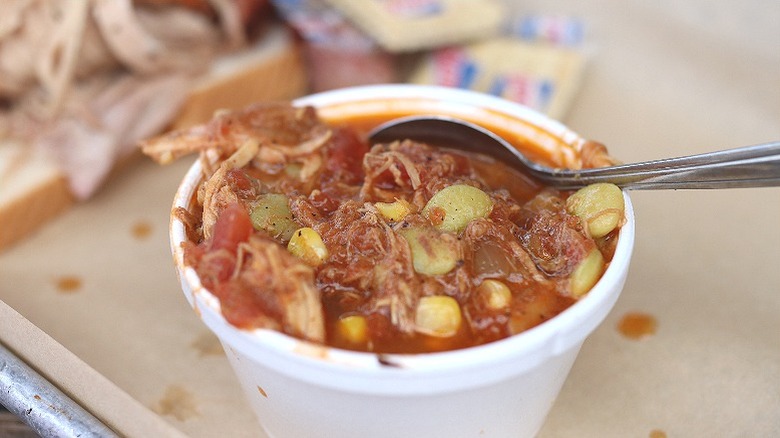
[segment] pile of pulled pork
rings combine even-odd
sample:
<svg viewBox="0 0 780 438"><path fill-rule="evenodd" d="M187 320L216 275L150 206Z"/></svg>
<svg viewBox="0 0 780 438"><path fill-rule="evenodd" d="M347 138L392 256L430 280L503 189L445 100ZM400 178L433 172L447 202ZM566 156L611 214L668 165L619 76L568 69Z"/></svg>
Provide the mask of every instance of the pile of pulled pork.
<svg viewBox="0 0 780 438"><path fill-rule="evenodd" d="M246 44L245 26L261 12L266 0L81 0L74 2L55 0L10 0L3 3L3 11L0 15L0 138L9 138L29 146L30 155L41 155L57 165L68 178L72 193L79 199L88 198L96 191L117 161L131 154L139 140L160 133L178 112L195 80L217 55L242 47Z"/></svg>

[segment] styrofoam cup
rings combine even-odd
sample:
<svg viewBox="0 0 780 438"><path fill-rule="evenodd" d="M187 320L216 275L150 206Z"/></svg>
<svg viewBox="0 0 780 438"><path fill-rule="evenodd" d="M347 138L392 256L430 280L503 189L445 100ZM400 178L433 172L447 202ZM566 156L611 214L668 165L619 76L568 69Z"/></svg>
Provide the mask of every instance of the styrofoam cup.
<svg viewBox="0 0 780 438"><path fill-rule="evenodd" d="M354 352L317 345L266 329L240 330L223 319L218 300L202 286L194 270L184 265L182 244L186 239L185 227L173 214L170 231L171 246L183 291L195 311L220 340L261 426L270 437L373 437L529 437L537 434L556 398L583 343L608 314L621 293L627 275L634 241L634 215L629 197L624 193L627 219L621 229L615 254L602 278L585 297L555 317L520 334L480 346L447 352L407 355ZM575 162L583 139L561 124L520 105L483 94L456 89L409 85L381 85L341 89L300 98L295 105L314 105L326 119L375 114L437 113L463 117L512 133L547 151L561 167ZM200 166L196 162L186 175L174 199L174 207L188 208L202 176Z"/></svg>

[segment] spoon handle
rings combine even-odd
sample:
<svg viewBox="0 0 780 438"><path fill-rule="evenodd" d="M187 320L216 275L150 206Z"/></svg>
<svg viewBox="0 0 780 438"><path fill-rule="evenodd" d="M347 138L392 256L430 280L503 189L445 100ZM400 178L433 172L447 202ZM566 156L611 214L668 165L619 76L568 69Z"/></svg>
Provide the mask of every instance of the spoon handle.
<svg viewBox="0 0 780 438"><path fill-rule="evenodd" d="M764 144L676 158L655 160L594 169L572 170L556 170L553 177L544 176L539 172L533 173L547 183L563 189L568 188L572 189L597 182L610 182L626 189L707 189L780 186L780 141Z"/></svg>

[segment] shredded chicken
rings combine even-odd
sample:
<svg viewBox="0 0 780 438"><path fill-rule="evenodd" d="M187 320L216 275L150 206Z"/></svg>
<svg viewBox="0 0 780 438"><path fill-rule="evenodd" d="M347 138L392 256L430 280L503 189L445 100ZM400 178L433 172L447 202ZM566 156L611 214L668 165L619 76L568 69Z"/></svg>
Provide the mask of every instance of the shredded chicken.
<svg viewBox="0 0 780 438"><path fill-rule="evenodd" d="M587 238L582 228L581 222L572 216L561 214L564 209L564 201L555 191L547 190L542 192L529 202L523 205L520 214L519 224L523 232L520 237L520 241L528 252L537 267L551 277L565 278L570 275L576 265L594 246L593 241Z"/></svg>
<svg viewBox="0 0 780 438"><path fill-rule="evenodd" d="M401 143L394 143L389 145L377 145L373 147L369 154L364 157L364 167L370 171L366 176L366 183L362 189L363 197L376 196L382 199L392 200L391 193L383 194L381 189L376 182L381 176L387 172L390 176L396 188L409 188L413 190L417 189L420 185L419 173L416 166L403 154L396 152Z"/></svg>
<svg viewBox="0 0 780 438"><path fill-rule="evenodd" d="M207 124L172 132L144 141L141 145L143 152L162 164L167 164L180 157L195 152L216 151L220 157L232 154L238 146L250 139L256 139L262 146L258 154L258 164L268 171L274 166L282 165L302 156L310 155L325 144L331 136L331 130L316 118L313 108L293 108L286 104L269 103L251 105L242 111L220 113Z"/></svg>
<svg viewBox="0 0 780 438"><path fill-rule="evenodd" d="M286 164L297 163L303 165L298 177L304 182L314 180L323 160L317 152L331 139L332 131L317 119L312 108L295 108L285 104L255 104L241 111L222 113L206 125L170 132L142 143L142 151L161 163L167 163L183 155L194 152L200 152L206 181L201 188L198 199L203 207L203 236L208 239L219 214L226 205L241 200L227 179L230 170L243 167L251 162L256 167L272 174L280 172ZM215 159L220 163L215 171L210 170ZM229 158L222 158L229 154Z"/></svg>
<svg viewBox="0 0 780 438"><path fill-rule="evenodd" d="M347 201L326 221L337 226L321 226L317 227L327 245L334 247L342 247L346 250L331 255L331 263L319 272L318 279L322 285L335 285L352 287L372 296L368 306L373 312L386 313L394 326L404 333L412 333L414 329L414 312L418 299L419 280L415 278L409 246L404 239L379 217L379 213L372 204L361 205L355 201ZM349 269L342 269L347 264ZM358 259L361 263L353 263Z"/></svg>
<svg viewBox="0 0 780 438"><path fill-rule="evenodd" d="M609 155L606 146L600 143L593 141L584 141L580 147L580 155L582 164L582 168L596 168L610 166L620 164L615 158Z"/></svg>
<svg viewBox="0 0 780 438"><path fill-rule="evenodd" d="M264 296L264 300L277 302L282 314L281 327L273 327L279 324L261 314L257 317L265 319L257 326L278 329L317 342L323 342L325 337L323 315L319 292L314 283L314 271L275 242L253 235L248 242L239 245L239 263L236 268L236 275L243 287L249 288Z"/></svg>
<svg viewBox="0 0 780 438"><path fill-rule="evenodd" d="M211 237L213 228L220 213L227 205L239 202L240 197L230 183L227 177L230 170L240 168L248 164L255 156L259 149L259 142L255 139L249 139L227 159L223 161L214 175L202 186L203 190L199 192L199 201L203 207L202 228L203 235L207 239Z"/></svg>

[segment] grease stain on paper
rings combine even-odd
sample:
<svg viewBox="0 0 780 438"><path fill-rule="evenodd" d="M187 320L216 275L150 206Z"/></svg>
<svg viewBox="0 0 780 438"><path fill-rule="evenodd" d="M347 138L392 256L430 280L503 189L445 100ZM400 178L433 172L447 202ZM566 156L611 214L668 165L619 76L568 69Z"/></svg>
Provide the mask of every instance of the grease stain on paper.
<svg viewBox="0 0 780 438"><path fill-rule="evenodd" d="M651 430L649 434L649 438L667 438L667 434L663 431L658 429L653 429L655 430Z"/></svg>
<svg viewBox="0 0 780 438"><path fill-rule="evenodd" d="M618 331L625 337L629 339L636 340L642 339L656 334L658 327L658 323L656 318L649 314L641 312L629 312L624 315L617 324Z"/></svg>
<svg viewBox="0 0 780 438"><path fill-rule="evenodd" d="M224 354L224 351L217 337L210 332L203 332L189 345L197 351L199 357L220 356Z"/></svg>
<svg viewBox="0 0 780 438"><path fill-rule="evenodd" d="M167 387L161 399L156 402L151 408L152 410L160 415L173 417L180 421L185 421L194 417L201 416L196 399L190 391L179 385L174 384Z"/></svg>
<svg viewBox="0 0 780 438"><path fill-rule="evenodd" d="M83 283L81 278L77 276L73 275L64 275L55 279L55 284L58 291L65 294L74 293L78 291L82 288Z"/></svg>
<svg viewBox="0 0 780 438"><path fill-rule="evenodd" d="M132 225L131 230L131 235L138 240L143 240L147 238L152 234L153 228L151 224L147 221L143 220L138 220Z"/></svg>

